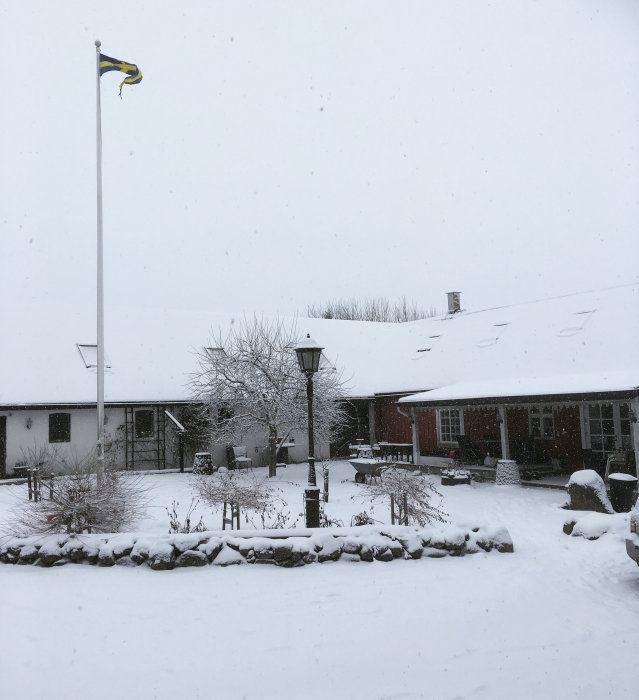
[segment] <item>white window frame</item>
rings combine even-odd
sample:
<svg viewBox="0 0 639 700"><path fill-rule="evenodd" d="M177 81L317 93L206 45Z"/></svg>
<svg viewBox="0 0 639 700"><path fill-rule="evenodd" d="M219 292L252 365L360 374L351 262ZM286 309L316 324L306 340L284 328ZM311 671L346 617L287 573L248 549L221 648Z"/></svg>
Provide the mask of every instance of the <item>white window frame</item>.
<svg viewBox="0 0 639 700"><path fill-rule="evenodd" d="M438 443L446 445L458 445L457 441L454 437L455 434L464 435L464 422L463 409L459 408L444 408L436 410L436 423ZM445 412L449 414L453 411L457 413L459 418L459 430L450 433L447 437L452 436L452 439L449 440L444 437L442 429L442 414Z"/></svg>
<svg viewBox="0 0 639 700"><path fill-rule="evenodd" d="M610 404L606 402L598 402L585 405L583 411L583 423L586 440L586 448L591 449L595 452L605 457L615 453L619 449L633 449L634 445L632 425L632 417L622 419L629 424L629 433L625 434L626 442L624 446L624 435L622 435L621 405L627 405L630 414L631 406L629 402L616 403ZM593 421L601 423L605 420L612 420L614 427L614 436L608 436L613 438L614 448L612 445L592 448L592 437L590 413L590 406L595 406L599 408L600 417L602 414L601 409L603 405L612 405L612 418L593 417ZM601 433L596 433L597 437L606 437Z"/></svg>
<svg viewBox="0 0 639 700"><path fill-rule="evenodd" d="M529 425L529 436L538 438L544 440L554 439L556 435L554 418L555 418L553 406L535 405L536 406L530 406L528 411ZM552 422L552 429L551 434L546 434L543 429L544 418L550 418ZM538 428L539 432L536 436L533 432L534 429L533 424L534 419L539 419L539 424Z"/></svg>

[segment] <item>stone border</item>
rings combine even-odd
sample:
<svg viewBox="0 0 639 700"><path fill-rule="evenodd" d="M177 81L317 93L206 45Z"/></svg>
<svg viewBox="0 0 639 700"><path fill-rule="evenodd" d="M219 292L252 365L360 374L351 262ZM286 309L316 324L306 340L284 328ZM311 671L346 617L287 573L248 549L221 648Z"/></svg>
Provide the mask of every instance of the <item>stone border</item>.
<svg viewBox="0 0 639 700"><path fill-rule="evenodd" d="M42 537L13 538L0 545L0 561L6 564L30 565L48 567L74 563L96 565L105 567L146 565L155 571L212 564L222 566L237 564L270 564L283 567L296 567L311 563L342 560L368 562L458 556L484 551L513 552L514 548L509 532L504 527L458 527L432 528L363 526L355 528L336 528L317 530L243 531L210 532L179 535L151 536L139 534L87 535L50 535Z"/></svg>

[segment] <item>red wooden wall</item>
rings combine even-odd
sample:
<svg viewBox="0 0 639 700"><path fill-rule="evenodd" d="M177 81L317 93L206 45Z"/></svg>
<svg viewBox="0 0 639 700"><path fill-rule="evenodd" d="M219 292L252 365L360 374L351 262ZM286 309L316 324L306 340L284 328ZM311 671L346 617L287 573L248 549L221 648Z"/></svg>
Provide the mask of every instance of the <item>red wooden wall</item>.
<svg viewBox="0 0 639 700"><path fill-rule="evenodd" d="M577 469L582 467L581 434L578 406L554 409L555 435L553 439L537 441L537 462L549 464L551 457L558 457L564 467ZM412 442L412 431L409 419L397 412L396 397L376 399L376 439L391 442ZM476 410L464 409L464 432L475 443L485 446L487 439L492 441L494 451L500 450L500 434L497 409L482 409ZM449 447L438 445L436 429L436 413L435 408L417 411L420 447L422 451L447 454ZM510 407L506 414L508 423L511 452L520 444L529 440L528 407ZM402 407L407 414L411 409Z"/></svg>

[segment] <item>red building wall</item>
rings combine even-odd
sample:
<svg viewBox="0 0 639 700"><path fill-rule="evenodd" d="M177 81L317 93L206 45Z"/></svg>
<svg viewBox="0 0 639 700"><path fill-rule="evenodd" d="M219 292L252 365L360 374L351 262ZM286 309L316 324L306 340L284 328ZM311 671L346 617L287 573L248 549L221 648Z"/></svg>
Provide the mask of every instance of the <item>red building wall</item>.
<svg viewBox="0 0 639 700"><path fill-rule="evenodd" d="M412 443L412 427L409 419L397 411L397 398L376 399L378 421L376 428L376 437L378 441L382 440L387 442ZM401 408L404 412L408 413L409 409Z"/></svg>
<svg viewBox="0 0 639 700"><path fill-rule="evenodd" d="M581 468L582 464L580 419L578 406L554 409L555 435L553 439L536 441L536 462L549 464L552 457L559 458L564 468L575 469ZM475 443L494 456L501 455L500 432L497 409L482 409L476 410L464 409L464 433ZM412 431L409 419L397 412L396 398L385 398L376 400L376 439L391 442L412 442ZM527 407L511 407L506 409L511 455L515 458L522 445L530 442L529 427L529 413ZM436 418L436 409L417 410L417 418L420 448L424 452L448 454L448 446L443 447L437 443Z"/></svg>

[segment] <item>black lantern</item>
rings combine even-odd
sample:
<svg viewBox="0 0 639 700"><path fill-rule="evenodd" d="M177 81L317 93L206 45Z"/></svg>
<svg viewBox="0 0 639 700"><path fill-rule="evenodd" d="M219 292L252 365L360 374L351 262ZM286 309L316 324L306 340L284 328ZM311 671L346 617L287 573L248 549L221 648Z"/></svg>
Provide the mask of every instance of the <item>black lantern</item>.
<svg viewBox="0 0 639 700"><path fill-rule="evenodd" d="M318 370L323 347L319 346L316 341L310 338L310 334L307 334L307 338L298 345L295 349L299 365L302 372L307 375L316 373Z"/></svg>

